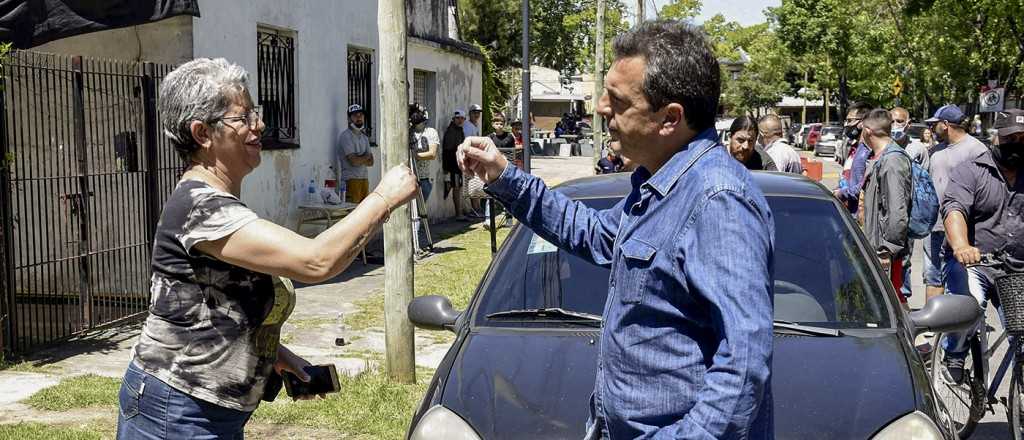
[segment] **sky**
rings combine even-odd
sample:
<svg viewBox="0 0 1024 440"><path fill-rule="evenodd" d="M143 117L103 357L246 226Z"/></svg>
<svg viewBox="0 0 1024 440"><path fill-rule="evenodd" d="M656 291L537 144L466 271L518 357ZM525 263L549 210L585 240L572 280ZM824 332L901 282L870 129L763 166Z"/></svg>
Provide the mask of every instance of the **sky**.
<svg viewBox="0 0 1024 440"><path fill-rule="evenodd" d="M782 0L703 0L701 15L697 17L696 22L700 23L721 12L728 21L736 21L745 26L765 22L766 18L763 13L764 8L771 6L778 6ZM647 15L651 18L655 17L655 12L651 7L652 1L659 9L671 0L647 0ZM626 4L636 8L636 0L624 0Z"/></svg>

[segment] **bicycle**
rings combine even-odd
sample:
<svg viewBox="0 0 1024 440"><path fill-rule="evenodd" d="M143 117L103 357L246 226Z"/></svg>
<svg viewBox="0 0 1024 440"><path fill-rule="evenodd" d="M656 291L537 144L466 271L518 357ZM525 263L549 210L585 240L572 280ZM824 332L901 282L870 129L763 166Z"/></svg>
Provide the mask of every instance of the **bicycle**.
<svg viewBox="0 0 1024 440"><path fill-rule="evenodd" d="M994 254L983 254L980 262L967 267L985 267L1002 271L1001 275L995 276L996 298L990 298L1003 315L1005 327L992 344L988 345L988 333L996 330L986 325L984 314L973 330L966 333L968 349L961 381L955 381L943 360L946 353L942 334L938 333L934 336L930 361L930 381L939 403L945 407L953 420L959 438L968 439L987 410L995 414L994 405L1001 402L1005 407L1013 440L1024 440L1024 354L1022 350L1024 331L1024 264L1012 261L1007 255L998 252ZM1008 341L1009 347L990 381L985 383L990 373L989 362L1003 343ZM1012 364L1009 396L1000 399L996 399L996 393Z"/></svg>

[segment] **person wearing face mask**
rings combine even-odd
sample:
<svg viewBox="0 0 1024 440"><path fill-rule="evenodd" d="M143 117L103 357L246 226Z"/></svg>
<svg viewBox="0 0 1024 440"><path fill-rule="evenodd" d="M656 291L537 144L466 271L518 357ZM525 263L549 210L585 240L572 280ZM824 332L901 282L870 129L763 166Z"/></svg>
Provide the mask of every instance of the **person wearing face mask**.
<svg viewBox="0 0 1024 440"><path fill-rule="evenodd" d="M935 190L939 200L944 200L945 191L953 170L962 163L969 162L988 153L988 148L978 140L966 132L965 125L969 120L956 105L949 104L941 107L926 122L940 144L932 150L927 170L932 178ZM955 259L947 244L943 222L936 222L930 237L924 241L925 259L925 281L927 299L943 293L958 293L963 294L967 292L967 273L963 266Z"/></svg>
<svg viewBox="0 0 1024 440"><path fill-rule="evenodd" d="M729 142L728 147L731 155L749 170L779 171L771 157L756 142L758 131L756 122L751 116L742 116L735 119L729 129Z"/></svg>
<svg viewBox="0 0 1024 440"><path fill-rule="evenodd" d="M862 186L867 168L867 162L872 150L862 141L862 122L871 110L871 106L864 103L856 103L850 107L844 123L844 132L847 137L850 151L844 163L843 184L833 192L835 196L846 204L850 214L857 214L859 207Z"/></svg>
<svg viewBox="0 0 1024 440"><path fill-rule="evenodd" d="M1024 163L1024 110L1015 110L998 113L995 123L998 143L988 151L957 166L950 175L941 208L947 239L956 260L965 266L979 262L982 253L1006 252L1015 261L1024 261L1024 204L1024 180L1019 173ZM994 278L1000 274L990 268L976 266L967 268L968 293L975 297L983 311L995 291ZM946 362L954 379L962 378L963 365L966 349L959 344L961 338L951 337L946 339L947 355Z"/></svg>
<svg viewBox="0 0 1024 440"><path fill-rule="evenodd" d="M909 111L902 107L894 107L890 112L892 123L891 136L894 142L903 147L909 157L924 169L928 168L930 156L928 146L922 142L911 139L906 130L910 123ZM914 247L914 239L909 239L906 255L903 260L903 286L901 292L905 298L910 298L913 294L910 280L912 269L912 262Z"/></svg>
<svg viewBox="0 0 1024 440"><path fill-rule="evenodd" d="M410 206L414 209L412 219L414 250L417 259L425 257L428 253L421 248L420 241L421 222L429 219L427 208L432 191L435 172L432 164L436 161L440 143L440 137L435 129L427 125L429 118L429 111L420 104L414 103L409 105L410 143L414 160L416 173L423 200L422 207L418 200Z"/></svg>
<svg viewBox="0 0 1024 440"><path fill-rule="evenodd" d="M354 104L348 107L348 128L340 133L338 140L338 153L335 161L340 180L346 181L346 201L353 203L359 203L369 194L369 187L366 169L374 164L373 154L370 150L369 139L365 132L365 110L358 104Z"/></svg>
<svg viewBox="0 0 1024 440"><path fill-rule="evenodd" d="M909 156L924 169L928 168L930 157L928 146L922 141L915 141L907 134L907 128L910 124L909 112L904 107L894 107L890 112L893 123L891 136L896 143L905 149Z"/></svg>

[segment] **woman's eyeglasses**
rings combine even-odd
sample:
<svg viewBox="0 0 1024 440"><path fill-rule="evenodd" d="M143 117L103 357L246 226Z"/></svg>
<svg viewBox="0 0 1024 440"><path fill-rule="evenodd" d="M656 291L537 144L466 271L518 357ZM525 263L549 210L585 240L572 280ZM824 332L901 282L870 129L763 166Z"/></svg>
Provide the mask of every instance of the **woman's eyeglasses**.
<svg viewBox="0 0 1024 440"><path fill-rule="evenodd" d="M261 120L261 106L256 106L248 111L244 114L239 116L226 116L215 119L214 121L229 121L234 122L239 121L243 121L250 130L256 130Z"/></svg>

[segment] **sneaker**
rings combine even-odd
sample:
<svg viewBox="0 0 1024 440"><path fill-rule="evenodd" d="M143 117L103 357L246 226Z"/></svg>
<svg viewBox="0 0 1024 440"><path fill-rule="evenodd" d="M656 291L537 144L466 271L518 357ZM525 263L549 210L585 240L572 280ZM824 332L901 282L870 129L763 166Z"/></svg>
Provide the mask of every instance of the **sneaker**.
<svg viewBox="0 0 1024 440"><path fill-rule="evenodd" d="M468 221L468 218L466 216L462 215L459 215L455 217L455 220L460 222L464 222Z"/></svg>
<svg viewBox="0 0 1024 440"><path fill-rule="evenodd" d="M427 258L433 255L433 253L427 250L420 249L420 250L415 251L414 257L415 261L419 261Z"/></svg>
<svg viewBox="0 0 1024 440"><path fill-rule="evenodd" d="M944 368L946 379L955 384L962 384L964 379L964 371L965 359L956 357L950 357L948 356L944 358L943 363L946 368Z"/></svg>

